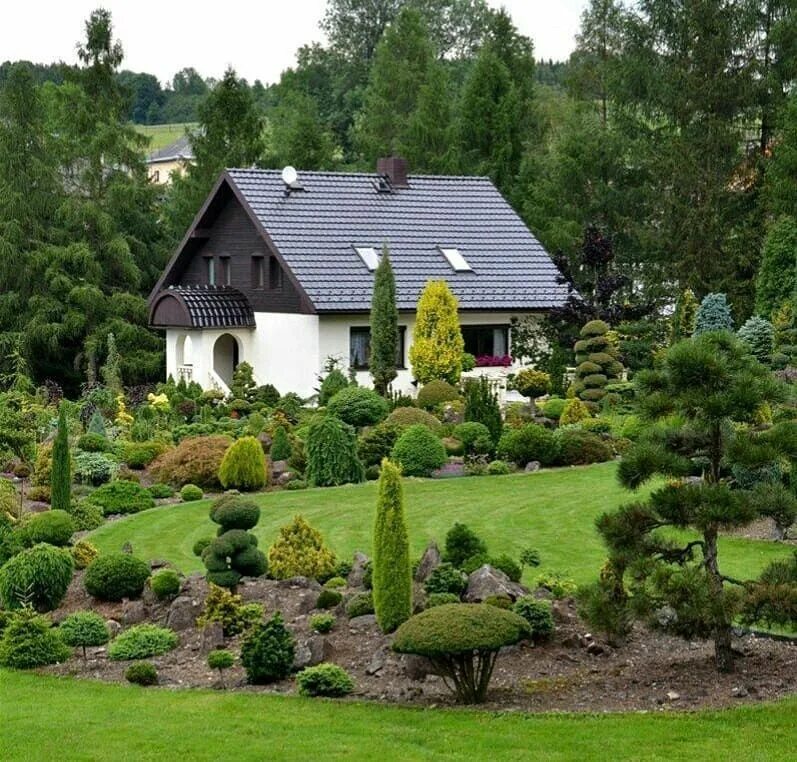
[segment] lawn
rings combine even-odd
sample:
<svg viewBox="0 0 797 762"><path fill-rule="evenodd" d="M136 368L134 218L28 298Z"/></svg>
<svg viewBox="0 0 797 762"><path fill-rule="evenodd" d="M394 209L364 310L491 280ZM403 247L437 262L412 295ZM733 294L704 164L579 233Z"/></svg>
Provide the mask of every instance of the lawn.
<svg viewBox="0 0 797 762"><path fill-rule="evenodd" d="M793 757L797 699L718 712L608 715L555 715L491 714L468 710L430 710L241 693L142 688L0 671L3 723L0 745L3 760L57 759L62 760L268 759L275 760L340 759L421 760L540 759L551 760L630 759L639 760L785 760Z"/></svg>
<svg viewBox="0 0 797 762"><path fill-rule="evenodd" d="M195 126L195 123L173 123L171 124L145 125L135 125L135 129L140 133L150 138L148 149L153 152L170 144L182 136L186 130Z"/></svg>
<svg viewBox="0 0 797 762"><path fill-rule="evenodd" d="M405 480L405 503L413 555L419 555L430 538L442 544L446 531L456 520L465 523L485 538L491 553L508 553L517 557L526 546L538 549L543 563L539 570L565 573L579 583L594 580L606 554L594 527L594 519L602 512L639 497L622 489L616 481L614 462L590 467L553 470L529 474L441 480ZM298 513L319 529L332 549L341 557L350 557L356 549L369 553L376 495L376 482L359 485L298 491L276 491L255 496L261 507L261 519L255 530L262 548L267 549L277 536L278 529ZM102 552L117 551L128 541L139 557L167 559L185 573L203 569L200 560L191 553L195 540L212 535L216 527L208 519L208 501L156 508L100 527L90 538ZM787 547L768 542L725 537L721 541L721 561L728 574L738 576L754 575L768 562L789 552ZM524 581L530 581L539 571L527 570Z"/></svg>

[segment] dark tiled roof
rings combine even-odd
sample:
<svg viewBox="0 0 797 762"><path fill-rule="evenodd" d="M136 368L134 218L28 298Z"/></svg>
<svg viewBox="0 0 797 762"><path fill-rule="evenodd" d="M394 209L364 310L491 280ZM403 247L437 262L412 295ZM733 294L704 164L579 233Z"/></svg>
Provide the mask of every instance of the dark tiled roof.
<svg viewBox="0 0 797 762"><path fill-rule="evenodd" d="M279 171L232 168L229 175L318 311L369 310L374 277L354 250L354 246L388 247L396 278L398 309L414 309L420 292L429 279L445 279L459 299L461 309L505 310L536 310L561 305L567 298L567 287L558 282L559 273L547 253L487 177L409 176L409 187L382 194L376 191L377 174L298 172L301 188L286 196ZM454 272L438 247L458 248L474 271Z"/></svg>
<svg viewBox="0 0 797 762"><path fill-rule="evenodd" d="M173 286L160 293L164 295L174 294L185 306L189 314L192 326L196 328L223 327L255 327L255 321L253 311L245 295L235 288L204 285L202 286Z"/></svg>
<svg viewBox="0 0 797 762"><path fill-rule="evenodd" d="M194 154L188 134L184 134L178 139L166 146L150 153L146 160L150 163L164 161L172 161L180 159L189 160L194 160Z"/></svg>

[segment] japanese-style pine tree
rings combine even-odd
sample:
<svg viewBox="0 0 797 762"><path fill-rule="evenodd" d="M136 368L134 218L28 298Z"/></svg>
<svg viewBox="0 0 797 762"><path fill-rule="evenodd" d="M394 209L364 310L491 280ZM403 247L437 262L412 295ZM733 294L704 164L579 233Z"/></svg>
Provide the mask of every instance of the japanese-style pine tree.
<svg viewBox="0 0 797 762"><path fill-rule="evenodd" d="M51 486L51 509L69 511L71 506L71 468L65 407L62 403L59 411L57 433L53 444L52 455Z"/></svg>
<svg viewBox="0 0 797 762"><path fill-rule="evenodd" d="M415 377L422 384L438 379L442 379L454 384L458 383L462 369L462 357L464 346L457 313L458 303L445 281L428 281L419 299L417 307L417 318L413 334L413 343L409 351L410 359Z"/></svg>
<svg viewBox="0 0 797 762"><path fill-rule="evenodd" d="M396 305L395 280L386 245L375 275L370 317L370 334L371 338L369 366L375 389L381 396L386 396L389 385L396 377L396 350L398 343L398 313Z"/></svg>
<svg viewBox="0 0 797 762"><path fill-rule="evenodd" d="M627 452L617 471L622 485L635 490L657 474L670 478L666 485L655 490L648 499L638 501L601 516L596 523L610 552L610 560L631 587L629 602L635 616L649 616L652 622L683 636L713 639L717 667L722 671L732 671L731 623L744 606L745 596L753 583L729 578L721 569L718 548L718 532L746 526L765 513L769 501L759 491L773 485L758 485L744 490L729 476L728 463L760 469L783 457L793 459L797 453L797 426L789 421L762 431L754 425L761 405L781 398L783 389L738 339L728 332L715 332L677 343L669 350L660 369L639 372L636 378L643 415L660 423ZM678 541L670 528L697 533L696 539ZM794 498L782 490L780 496L794 508ZM679 420L677 427L667 421Z"/></svg>
<svg viewBox="0 0 797 762"><path fill-rule="evenodd" d="M378 624L384 632L391 632L410 617L412 610L412 579L409 552L408 536L403 504L403 494L400 468L388 459L383 459L380 472L378 502L373 537L374 556L372 581L374 608Z"/></svg>

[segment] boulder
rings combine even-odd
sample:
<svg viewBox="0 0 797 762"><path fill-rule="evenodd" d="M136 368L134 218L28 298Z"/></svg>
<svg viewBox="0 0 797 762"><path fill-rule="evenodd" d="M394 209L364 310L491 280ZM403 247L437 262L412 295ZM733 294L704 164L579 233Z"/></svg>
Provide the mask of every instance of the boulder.
<svg viewBox="0 0 797 762"><path fill-rule="evenodd" d="M352 568L348 576L348 585L351 587L362 587L366 567L370 561L369 557L363 553L359 551L355 553Z"/></svg>
<svg viewBox="0 0 797 762"><path fill-rule="evenodd" d="M272 480L278 481L280 476L290 471L290 469L287 460L278 460L276 461L272 461L271 466Z"/></svg>
<svg viewBox="0 0 797 762"><path fill-rule="evenodd" d="M194 627L197 617L201 614L202 608L202 604L197 600L185 595L181 595L174 599L170 605L166 620L166 626L176 631L181 631Z"/></svg>
<svg viewBox="0 0 797 762"><path fill-rule="evenodd" d="M123 602L122 615L122 623L127 627L144 622L147 617L144 602L141 600L126 600Z"/></svg>
<svg viewBox="0 0 797 762"><path fill-rule="evenodd" d="M332 659L334 655L334 649L329 641L324 637L320 635L313 635L306 638L299 639L296 644L294 662L293 666L294 670L300 670L310 666L313 666Z"/></svg>
<svg viewBox="0 0 797 762"><path fill-rule="evenodd" d="M221 622L215 621L210 621L202 628L201 635L201 652L206 653L224 647L224 641L223 626Z"/></svg>
<svg viewBox="0 0 797 762"><path fill-rule="evenodd" d="M524 471L530 473L539 471L541 467L541 463L538 461L531 461L525 466Z"/></svg>
<svg viewBox="0 0 797 762"><path fill-rule="evenodd" d="M425 679L428 674L435 674L431 663L426 657L410 654L406 654L401 657L400 662L403 672L410 680L417 681L421 681Z"/></svg>
<svg viewBox="0 0 797 762"><path fill-rule="evenodd" d="M512 582L506 574L488 564L485 564L470 574L468 578L467 588L464 597L467 602L480 602L491 596L505 595L515 600L529 594L528 589L522 585Z"/></svg>
<svg viewBox="0 0 797 762"><path fill-rule="evenodd" d="M274 483L278 486L283 486L293 480L294 475L291 471L287 471L280 474L275 478Z"/></svg>
<svg viewBox="0 0 797 762"><path fill-rule="evenodd" d="M430 541L422 556L419 564L414 576L415 581L421 583L425 582L431 574L440 564L442 560L440 551L435 541Z"/></svg>

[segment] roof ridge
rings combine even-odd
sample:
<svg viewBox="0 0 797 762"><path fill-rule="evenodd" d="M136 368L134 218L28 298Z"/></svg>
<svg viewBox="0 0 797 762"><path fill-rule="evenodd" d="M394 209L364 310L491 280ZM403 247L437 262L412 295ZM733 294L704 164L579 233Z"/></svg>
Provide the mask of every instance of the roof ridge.
<svg viewBox="0 0 797 762"><path fill-rule="evenodd" d="M343 177L376 179L380 175L375 172L352 172L325 170L306 170L296 169L300 175ZM407 178L444 180L448 179L461 180L487 181L492 182L488 176L482 175L454 175L414 174L410 173ZM253 167L226 167L227 172L244 172L256 174L273 174L279 176L282 170L277 169Z"/></svg>

